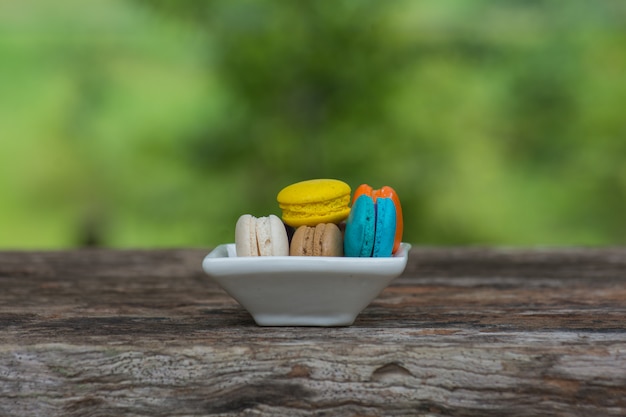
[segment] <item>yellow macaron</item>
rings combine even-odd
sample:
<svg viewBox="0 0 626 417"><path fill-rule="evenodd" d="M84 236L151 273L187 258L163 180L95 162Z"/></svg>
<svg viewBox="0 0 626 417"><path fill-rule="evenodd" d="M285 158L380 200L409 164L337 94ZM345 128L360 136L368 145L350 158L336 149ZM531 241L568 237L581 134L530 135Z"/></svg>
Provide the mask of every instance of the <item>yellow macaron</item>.
<svg viewBox="0 0 626 417"><path fill-rule="evenodd" d="M339 223L347 218L350 212L349 208L351 189L349 185L342 181L334 179L313 179L291 184L280 191L277 196L277 200L282 211L282 221L291 227L308 226L314 226L320 223Z"/></svg>

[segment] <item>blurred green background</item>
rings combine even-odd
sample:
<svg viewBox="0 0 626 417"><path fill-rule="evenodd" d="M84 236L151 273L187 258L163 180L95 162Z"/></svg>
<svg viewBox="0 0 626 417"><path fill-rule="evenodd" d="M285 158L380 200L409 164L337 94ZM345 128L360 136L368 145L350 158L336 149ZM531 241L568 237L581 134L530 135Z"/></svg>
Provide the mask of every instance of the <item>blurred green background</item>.
<svg viewBox="0 0 626 417"><path fill-rule="evenodd" d="M0 248L61 248L94 245L110 247L212 246L234 240L234 223L240 214L280 214L274 197L282 187L299 180L322 177L341 178L354 188L362 183L394 186L401 198L405 214L405 240L420 245L614 245L626 243L626 1L528 0L338 0L334 1L250 0L163 1L119 0L0 1Z"/></svg>

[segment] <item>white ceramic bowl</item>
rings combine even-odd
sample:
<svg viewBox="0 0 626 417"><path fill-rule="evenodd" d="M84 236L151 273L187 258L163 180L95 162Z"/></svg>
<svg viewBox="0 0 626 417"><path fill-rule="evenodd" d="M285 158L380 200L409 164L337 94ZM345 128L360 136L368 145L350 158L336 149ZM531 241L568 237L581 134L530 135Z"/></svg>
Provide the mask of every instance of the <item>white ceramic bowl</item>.
<svg viewBox="0 0 626 417"><path fill-rule="evenodd" d="M410 244L402 243L401 248L393 257L383 258L319 257L293 256L237 257L234 243L220 245L205 257L202 264L204 271L251 314L258 325L265 326L350 326L359 313L396 277L405 270Z"/></svg>

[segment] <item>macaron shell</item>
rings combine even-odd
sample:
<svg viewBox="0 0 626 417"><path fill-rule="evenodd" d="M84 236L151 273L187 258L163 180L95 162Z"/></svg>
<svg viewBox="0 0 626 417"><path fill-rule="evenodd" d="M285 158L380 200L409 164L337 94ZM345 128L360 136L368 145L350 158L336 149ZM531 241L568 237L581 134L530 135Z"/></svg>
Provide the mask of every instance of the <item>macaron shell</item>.
<svg viewBox="0 0 626 417"><path fill-rule="evenodd" d="M287 233L286 229L282 221L278 217L274 215L270 215L268 218L268 222L270 230L270 239L271 243L270 254L272 256L289 256L289 245Z"/></svg>
<svg viewBox="0 0 626 417"><path fill-rule="evenodd" d="M300 204L313 203L335 199L346 195L350 196L351 190L349 185L342 181L334 179L313 179L294 183L284 188L277 194L277 199L280 204Z"/></svg>
<svg viewBox="0 0 626 417"><path fill-rule="evenodd" d="M344 255L350 257L371 257L373 251L375 235L375 207L372 198L366 195L361 195L355 200L346 223L346 228L344 236Z"/></svg>
<svg viewBox="0 0 626 417"><path fill-rule="evenodd" d="M387 257L391 256L394 245L394 241L396 229L396 208L391 198L377 198L375 203L376 213L376 224L374 244L372 255L374 257Z"/></svg>
<svg viewBox="0 0 626 417"><path fill-rule="evenodd" d="M269 218L265 217L261 217L257 219L255 224L257 243L259 254L261 256L272 256L272 242L271 229L270 225Z"/></svg>
<svg viewBox="0 0 626 417"><path fill-rule="evenodd" d="M313 242L313 251L312 256L322 256L323 250L323 242L324 232L326 228L326 223L321 223L312 228L314 233Z"/></svg>
<svg viewBox="0 0 626 417"><path fill-rule="evenodd" d="M256 237L256 220L254 216L247 214L240 216L236 224L235 231L235 240L236 252L238 257L251 256L258 256L257 242Z"/></svg>
<svg viewBox="0 0 626 417"><path fill-rule="evenodd" d="M314 240L314 256L334 256L339 257L343 256L343 239L342 234L338 226L333 223L323 223L318 225L315 227Z"/></svg>
<svg viewBox="0 0 626 417"><path fill-rule="evenodd" d="M314 245L314 234L315 229L311 227L307 226L299 226L296 230L292 238L290 246L289 254L292 256L312 256L314 251L313 247Z"/></svg>
<svg viewBox="0 0 626 417"><path fill-rule="evenodd" d="M400 247L402 241L403 231L403 217L401 205L397 192L393 188L389 186L384 186L379 190L378 194L378 198L391 198L395 207L396 215L396 224L394 240L394 244L392 252L395 253Z"/></svg>

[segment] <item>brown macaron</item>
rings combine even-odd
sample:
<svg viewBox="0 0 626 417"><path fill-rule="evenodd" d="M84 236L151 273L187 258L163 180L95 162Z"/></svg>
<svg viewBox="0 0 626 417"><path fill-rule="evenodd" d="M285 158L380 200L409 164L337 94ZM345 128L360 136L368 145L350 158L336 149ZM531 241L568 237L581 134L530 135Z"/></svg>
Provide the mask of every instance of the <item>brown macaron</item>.
<svg viewBox="0 0 626 417"><path fill-rule="evenodd" d="M315 226L301 226L297 228L293 236L290 247L290 256L343 256L343 239L342 234L338 226L332 223L321 223Z"/></svg>

